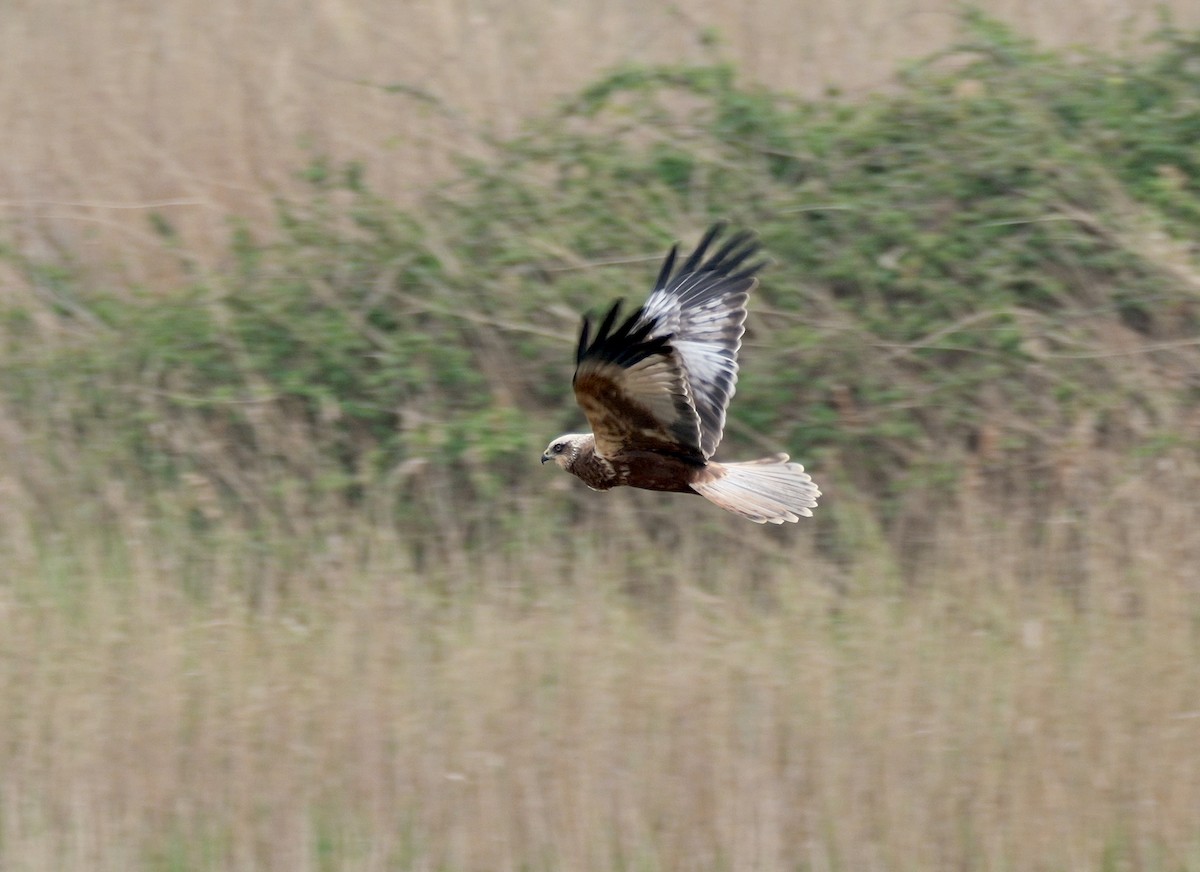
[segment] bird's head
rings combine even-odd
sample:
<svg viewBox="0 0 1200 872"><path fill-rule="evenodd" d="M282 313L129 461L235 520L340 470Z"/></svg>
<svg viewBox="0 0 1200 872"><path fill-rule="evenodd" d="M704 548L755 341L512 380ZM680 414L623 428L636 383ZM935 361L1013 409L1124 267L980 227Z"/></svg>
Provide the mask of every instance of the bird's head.
<svg viewBox="0 0 1200 872"><path fill-rule="evenodd" d="M568 470L580 454L586 444L595 438L590 434L565 434L552 440L542 454L541 459L542 464L552 460L564 470Z"/></svg>

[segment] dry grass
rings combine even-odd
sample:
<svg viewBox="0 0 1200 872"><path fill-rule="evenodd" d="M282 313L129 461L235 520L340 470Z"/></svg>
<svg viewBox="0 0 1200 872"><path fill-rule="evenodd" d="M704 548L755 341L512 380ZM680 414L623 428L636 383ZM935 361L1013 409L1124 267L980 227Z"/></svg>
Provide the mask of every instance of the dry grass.
<svg viewBox="0 0 1200 872"><path fill-rule="evenodd" d="M866 526L852 560L833 561L813 551L812 528L772 532L730 521L692 539L650 549L636 524L500 548L462 568L435 564L419 570L395 531L365 522L298 555L258 548L232 531L204 545L131 513L106 540L91 522L34 550L26 515L5 512L3 547L12 573L0 596L0 867L9 870L249 869L648 870L719 869L1200 869L1200 609L1197 475L1148 469L1119 475L1074 515L1054 517L1032 537L1022 513L990 514L967 496L924 548L908 582ZM825 507L851 525L851 511L833 500ZM247 585L269 575L272 584L248 598Z"/></svg>
<svg viewBox="0 0 1200 872"><path fill-rule="evenodd" d="M150 229L148 213L161 213L180 231L188 254L209 263L224 247L230 213L266 224L274 194L296 189L296 170L317 154L364 161L377 191L405 202L449 170L451 153L478 151L482 129L507 134L554 99L589 82L603 69L628 61L699 61L709 56L699 35L713 27L727 44L722 50L748 78L812 96L831 85L855 91L885 86L900 62L942 47L954 34L957 0L858 0L849 4L793 0L557 3L432 0L428 3L318 0L302 8L283 0L175 0L169 3L124 0L83 5L65 0L25 1L6 7L0 35L0 116L5 118L5 147L0 158L0 217L18 223L23 247L81 256L136 280L153 282L170 261ZM1045 43L1111 47L1153 26L1159 6L1172 7L1182 25L1200 25L1200 7L1191 0L1083 0L1069 5L1020 0L986 0L979 5ZM402 85L428 98L389 92L372 85Z"/></svg>
<svg viewBox="0 0 1200 872"><path fill-rule="evenodd" d="M825 471L823 517L806 527L770 531L707 514L712 508L638 494L599 496L638 513L614 513L606 531L547 532L546 501L537 500L484 555L443 550L369 518L316 520L311 536L262 540L232 528L186 533L188 511L205 512L203 493L154 515L111 480L93 503L54 489L55 470L35 438L0 420L0 870L384 869L493 870L1005 869L1200 870L1200 472L1167 455L1136 470L1081 457L1064 476L1069 512L1023 503L1002 512L967 489L950 512L913 525L906 541L890 544L846 500L836 472ZM182 230L185 253L203 262L219 250L230 211L262 220L308 154L364 159L380 191L402 200L447 171L451 150L478 148L480 127L511 133L518 121L617 61L701 59L698 30L715 25L748 76L810 94L831 82L854 90L884 84L898 61L943 45L954 25L949 2L588 4L311 2L302 18L281 1L75 4L51 0L12 5L0 30L0 111L8 121L0 174L0 205L26 251L84 257L146 281L162 274L162 243L146 231L146 213L159 210ZM1092 0L1071 5L995 0L983 6L1045 42L1113 45L1123 21L1145 30L1157 4ZM694 516L698 531L679 540L651 523L660 504ZM361 82L410 84L442 104L384 91ZM1176 0L1180 23L1200 24L1195 3Z"/></svg>

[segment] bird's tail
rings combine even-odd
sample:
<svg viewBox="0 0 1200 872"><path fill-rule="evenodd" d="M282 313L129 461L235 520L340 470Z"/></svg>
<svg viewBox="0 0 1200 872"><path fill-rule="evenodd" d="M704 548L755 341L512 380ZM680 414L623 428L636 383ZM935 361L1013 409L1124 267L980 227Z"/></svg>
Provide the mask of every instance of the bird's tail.
<svg viewBox="0 0 1200 872"><path fill-rule="evenodd" d="M777 454L760 460L726 464L711 462L700 479L692 484L693 489L716 505L757 523L779 524L798 521L801 516L811 517L821 492L800 463L788 462L788 454Z"/></svg>

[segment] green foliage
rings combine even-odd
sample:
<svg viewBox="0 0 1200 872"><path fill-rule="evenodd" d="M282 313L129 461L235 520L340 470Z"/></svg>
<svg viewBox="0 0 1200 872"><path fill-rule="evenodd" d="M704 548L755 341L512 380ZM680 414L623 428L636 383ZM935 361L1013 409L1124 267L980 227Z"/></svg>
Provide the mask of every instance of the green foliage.
<svg viewBox="0 0 1200 872"><path fill-rule="evenodd" d="M485 161L464 162L460 177L411 215L373 195L360 167L316 162L304 173L314 188L309 202L280 204L278 237L266 242L235 229L228 270L184 288L132 295L85 289L62 266L20 264L70 338L49 349L29 340L26 311L6 314L9 351L0 370L5 403L30 420L50 406L78 446L110 445L110 462L134 461L157 477L199 470L242 498L264 483L237 483L237 470L268 470L263 482L294 481L307 491L360 500L376 484L421 479L423 489L403 491L405 503L423 508L446 496L459 508L482 496L486 511L519 494L545 439L581 421L569 395L570 356L577 315L617 296L642 296L667 245L723 217L757 229L774 261L753 301L727 455L754 453L751 432L867 492L901 498L915 483L938 483L991 432L1006 453L1042 470L1083 421L1091 444L1124 450L1171 430L1200 389L1170 373L1200 371L1183 340L1200 333L1200 290L1184 244L1200 235L1200 39L1167 28L1146 57L1065 60L972 11L960 45L905 72L896 91L858 101L803 102L742 84L729 66L622 68L598 81ZM1157 344L1133 366L1104 352L1115 335Z"/></svg>

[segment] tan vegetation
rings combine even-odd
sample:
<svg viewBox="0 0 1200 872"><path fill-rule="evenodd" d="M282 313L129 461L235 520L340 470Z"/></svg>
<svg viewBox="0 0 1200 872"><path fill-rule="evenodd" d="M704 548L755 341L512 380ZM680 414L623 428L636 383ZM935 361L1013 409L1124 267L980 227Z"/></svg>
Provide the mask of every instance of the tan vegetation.
<svg viewBox="0 0 1200 872"><path fill-rule="evenodd" d="M413 216L390 207L451 176L451 151L486 153L484 128L504 133L619 60L704 60L704 28L716 28L740 75L813 96L828 84L863 92L888 84L900 60L946 45L954 25L949 3L357 3L111 2L11 4L0 16L0 113L12 120L1 162L0 309L0 870L445 870L1070 870L1200 872L1200 365L1194 145L1193 41L1177 35L1148 70L1101 63L1081 77L995 28L970 79L920 81L893 104L863 100L812 113L727 84L716 67L598 82L589 108L549 120L555 134L513 147ZM565 476L539 475L536 451L568 422L566 370L576 309L637 281L659 255L656 239L703 226L717 208L756 222L777 264L753 302L743 382L728 439L802 458L826 494L811 523L766 530L676 494L577 492ZM1115 46L1154 23L1151 3L994 1L983 5L1045 43ZM270 204L320 154L334 156L281 220ZM150 294L111 291L77 260L149 283ZM229 214L280 244L225 240ZM343 184L339 160L363 159L372 185ZM590 179L556 164L561 150L586 158Z"/></svg>
<svg viewBox="0 0 1200 872"><path fill-rule="evenodd" d="M735 520L707 525L700 500L683 506L700 531L677 540L650 532L667 516L625 494L638 518L607 530L575 529L537 550L513 541L476 555L464 571L418 570L409 544L381 525L361 525L315 542L251 604L246 596L264 552L234 534L198 553L146 518L125 518L115 542L81 530L72 547L21 555L23 541L4 541L19 582L3 591L0 702L0 856L9 870L350 869L1195 869L1200 859L1200 673L1195 669L1200 601L1194 495L1162 468L1117 472L1083 512L1054 519L1034 549L1020 514L989 514L968 493L920 549L913 582L870 540L842 562L814 552L809 535L779 536ZM284 548L267 559L277 574Z"/></svg>
<svg viewBox="0 0 1200 872"><path fill-rule="evenodd" d="M701 37L713 31L722 45L715 53L732 61L747 79L813 97L829 86L858 93L887 86L899 64L945 46L955 33L955 0L862 0L838 4L795 0L559 3L434 0L423 2L318 0L301 8L287 1L112 0L83 4L66 0L27 0L6 6L0 31L0 116L5 118L5 148L0 160L0 218L17 221L31 250L69 253L137 280L154 280L171 261L149 228L148 215L158 211L178 228L190 253L210 261L224 248L230 213L265 225L271 221L273 195L297 190L297 171L315 154L364 162L379 192L407 202L449 171L454 153L480 154L483 131L509 136L530 116L620 62L701 61L714 55ZM1189 0L1089 0L1060 4L1023 0L988 0L978 5L1047 45L1110 48L1131 44L1155 25L1159 8L1171 9L1181 27L1200 24L1200 6Z"/></svg>

